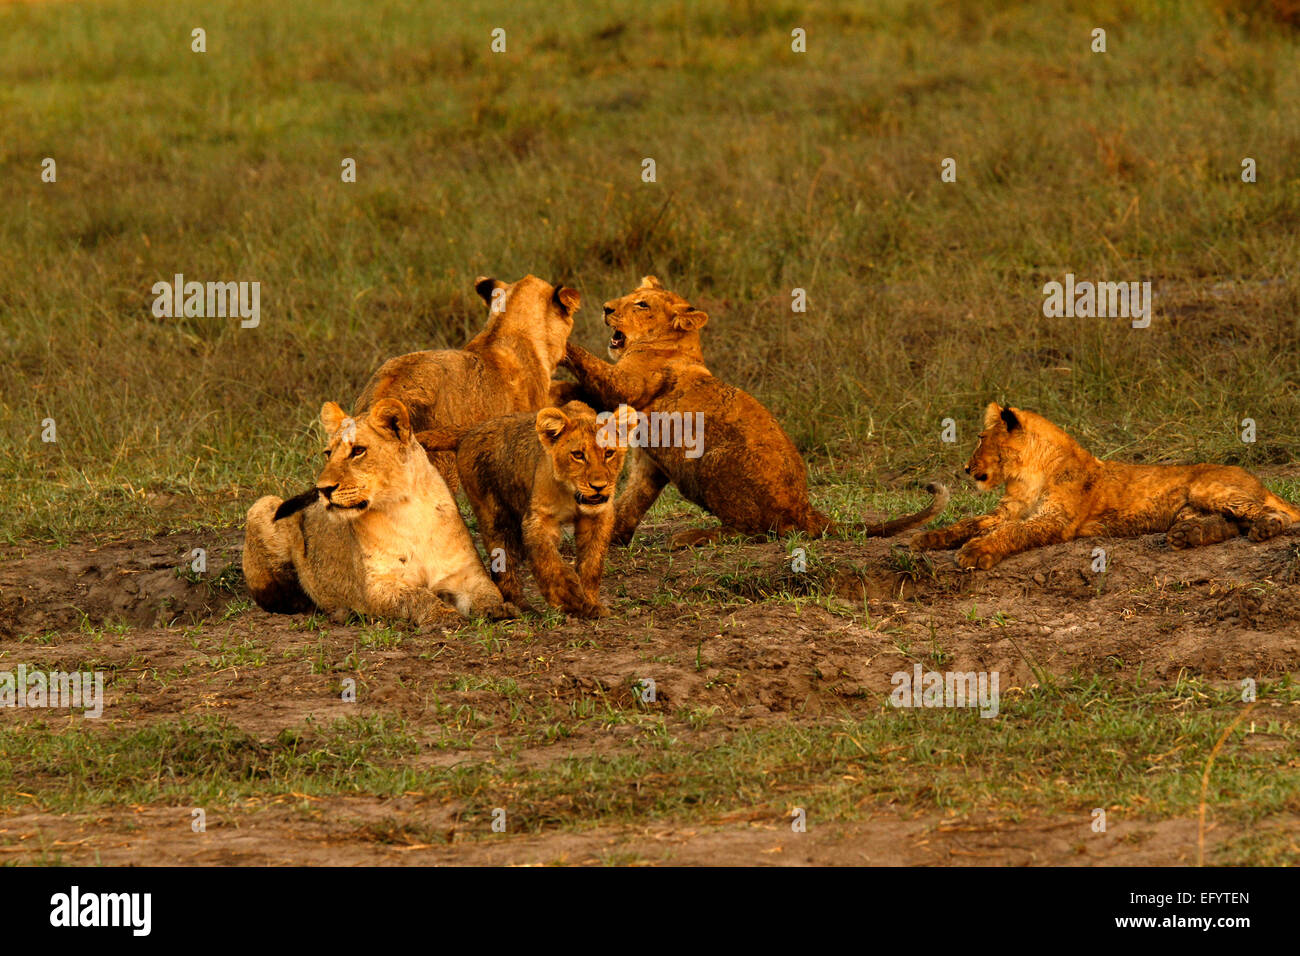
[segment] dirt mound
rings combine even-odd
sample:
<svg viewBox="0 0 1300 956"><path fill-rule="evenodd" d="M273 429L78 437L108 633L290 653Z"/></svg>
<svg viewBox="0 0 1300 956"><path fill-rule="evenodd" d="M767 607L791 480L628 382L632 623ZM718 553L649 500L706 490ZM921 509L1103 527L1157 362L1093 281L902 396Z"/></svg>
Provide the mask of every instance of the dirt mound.
<svg viewBox="0 0 1300 956"><path fill-rule="evenodd" d="M94 547L70 547L54 551L36 552L0 565L0 637L59 631L86 625L98 627L119 624L150 628L200 622L223 612L232 598L243 592L239 563L243 537L236 531L200 534L175 534L149 541L125 541ZM193 571L194 549L206 550L206 571Z"/></svg>

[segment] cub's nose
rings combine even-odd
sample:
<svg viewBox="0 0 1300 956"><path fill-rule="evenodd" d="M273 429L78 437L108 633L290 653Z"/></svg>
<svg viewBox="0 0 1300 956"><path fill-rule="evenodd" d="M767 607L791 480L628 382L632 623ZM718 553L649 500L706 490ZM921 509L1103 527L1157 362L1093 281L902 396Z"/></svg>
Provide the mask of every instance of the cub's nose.
<svg viewBox="0 0 1300 956"><path fill-rule="evenodd" d="M333 491L337 490L338 484L326 486L317 486L317 491L327 500L331 500L331 498Z"/></svg>
<svg viewBox="0 0 1300 956"><path fill-rule="evenodd" d="M590 482L590 486L594 494L601 494L608 485L607 483L602 483Z"/></svg>
<svg viewBox="0 0 1300 956"><path fill-rule="evenodd" d="M964 468L965 473L969 475L970 474L971 474L972 469L971 467L968 463Z"/></svg>
<svg viewBox="0 0 1300 956"><path fill-rule="evenodd" d="M611 315L615 310L611 305L606 304L603 308L604 315L607 316Z"/></svg>

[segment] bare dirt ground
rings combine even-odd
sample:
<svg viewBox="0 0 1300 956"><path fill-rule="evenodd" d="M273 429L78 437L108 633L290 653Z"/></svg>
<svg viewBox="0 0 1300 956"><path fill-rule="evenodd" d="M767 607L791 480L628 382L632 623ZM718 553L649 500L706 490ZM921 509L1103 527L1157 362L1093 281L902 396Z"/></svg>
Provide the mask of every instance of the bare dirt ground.
<svg viewBox="0 0 1300 956"><path fill-rule="evenodd" d="M991 572L960 572L941 554L931 567L912 568L890 542L816 541L807 572L795 574L781 544L737 544L706 552L670 552L665 545L677 522L658 522L635 548L612 554L604 588L616 616L593 624L570 620L545 628L501 625L502 640L477 639L473 627L450 633L403 633L399 646L366 648L356 705L340 700L338 668L312 666L313 656L337 660L356 648L359 626L305 626L308 618L270 615L245 605L228 569L238 566L241 533L235 530L4 555L0 570L0 650L7 660L69 671L90 660L112 674L104 719L84 723L94 731L214 713L266 739L305 721L372 713L397 714L417 727L437 724L428 689L509 727L512 702L490 683L508 678L528 700L544 698L562 705L594 694L630 706L637 680L655 679L658 707L710 710L715 716L700 739L731 730L877 713L895 671L911 671L914 646L942 645L948 670L1000 671L1004 693L1046 674L1099 673L1171 682L1189 674L1224 686L1300 672L1300 534L1257 545L1242 539L1185 553L1168 551L1161 538L1080 541L1010 558ZM482 837L464 832L461 805L422 798L314 797L290 793L211 815L206 833L191 833L189 808L138 806L65 814L18 812L0 816L0 862L143 863L289 864L709 863L714 864L1187 864L1196 858L1196 819L1118 822L1097 839L1082 840L1087 823L1076 818L966 816L873 809L865 821L790 831L787 806L765 806L693 827L619 826ZM527 745L522 759L546 763L572 754L616 752L626 728L583 725L565 739ZM450 763L489 755L491 739L417 758ZM180 573L195 546L208 549L209 570L201 581ZM1211 826L1206 847L1240 834L1240 826ZM30 712L0 709L0 733ZM1091 571L1096 546L1107 551L1106 574ZM214 641L229 652L226 666L214 666ZM1273 818L1266 826L1296 828L1297 818ZM257 661L242 660L238 649L256 648Z"/></svg>

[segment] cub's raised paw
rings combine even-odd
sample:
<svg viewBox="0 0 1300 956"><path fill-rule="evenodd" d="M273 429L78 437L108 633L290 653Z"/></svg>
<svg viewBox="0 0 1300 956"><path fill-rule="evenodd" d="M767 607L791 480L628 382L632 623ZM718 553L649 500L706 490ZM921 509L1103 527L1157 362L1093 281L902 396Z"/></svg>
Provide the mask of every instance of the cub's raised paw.
<svg viewBox="0 0 1300 956"><path fill-rule="evenodd" d="M955 559L958 566L968 569L989 570L997 563L998 558L992 550L978 542L971 542L962 547L958 552Z"/></svg>

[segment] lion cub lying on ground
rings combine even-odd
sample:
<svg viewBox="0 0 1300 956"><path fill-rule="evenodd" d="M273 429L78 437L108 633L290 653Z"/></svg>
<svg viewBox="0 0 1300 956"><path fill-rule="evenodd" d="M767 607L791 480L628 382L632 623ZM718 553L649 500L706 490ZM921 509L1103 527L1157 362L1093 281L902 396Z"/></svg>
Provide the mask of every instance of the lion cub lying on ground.
<svg viewBox="0 0 1300 956"><path fill-rule="evenodd" d="M517 611L505 602L485 572L468 531L443 480L413 436L406 408L399 401L384 399L374 403L365 419L349 419L334 402L324 404L320 417L329 436L326 463L313 490L284 502L272 495L259 499L247 513L243 566L246 582L256 602L267 611L292 613L317 608L340 620L350 611L409 620L423 626L453 613L444 600L463 615L479 614L495 618L512 616Z"/></svg>
<svg viewBox="0 0 1300 956"><path fill-rule="evenodd" d="M610 409L626 403L639 412L669 420L702 415L704 433L698 447L688 448L682 440L636 450L627 486L616 504L615 543L628 543L643 516L670 480L688 500L721 518L721 528L683 533L674 539L674 546L704 543L723 534L762 536L799 530L815 537L841 529L809 503L806 466L793 443L769 411L749 394L714 377L705 366L699 333L709 316L663 286L654 276L646 276L637 291L604 305L605 323L613 329L608 351L617 364L609 365L581 347L568 344L564 364L575 374L578 384ZM879 524L850 526L871 536L890 536L920 525L942 513L948 500L947 489L934 483L926 488L934 498L922 512Z"/></svg>
<svg viewBox="0 0 1300 956"><path fill-rule="evenodd" d="M988 569L1007 556L1044 545L1099 535L1122 537L1167 531L1170 547L1183 548L1215 543L1245 532L1255 542L1272 538L1300 518L1300 510L1268 491L1258 479L1241 468L1208 464L1143 466L1102 461L1091 455L1065 432L1038 414L993 403L988 406L977 448L965 469L982 491L1006 484L1006 491L993 513L960 521L949 527L916 535L910 545L918 549L949 549L962 546L955 559L963 567Z"/></svg>
<svg viewBox="0 0 1300 956"><path fill-rule="evenodd" d="M563 354L581 296L574 289L552 285L529 274L511 285L489 278L477 278L475 289L490 307L487 326L462 349L413 352L390 359L375 372L354 406L354 416L361 417L370 405L387 397L405 403L415 432L436 428L463 428L500 415L535 410L547 404L552 376ZM442 453L433 459L454 497L458 485L454 454Z"/></svg>
<svg viewBox="0 0 1300 956"><path fill-rule="evenodd" d="M417 437L430 453L457 448L457 470L477 518L494 579L509 602L527 608L519 573L526 559L547 602L569 614L595 618L610 613L599 601L599 587L614 520L613 498L626 450L617 444L616 428L627 427L627 412L600 423L591 407L575 401L560 408L548 407L536 413L501 417L462 431L425 431ZM563 530L569 524L574 528L577 573L565 563L558 548Z"/></svg>

